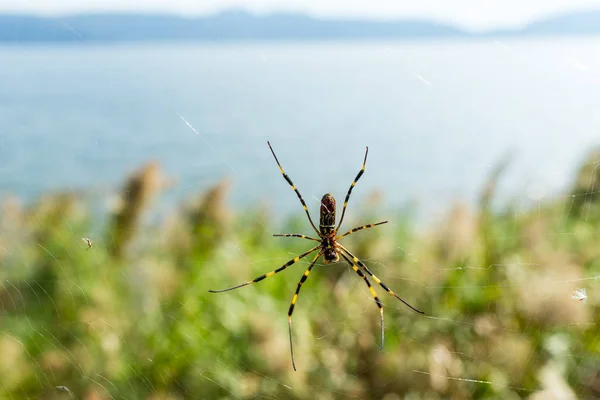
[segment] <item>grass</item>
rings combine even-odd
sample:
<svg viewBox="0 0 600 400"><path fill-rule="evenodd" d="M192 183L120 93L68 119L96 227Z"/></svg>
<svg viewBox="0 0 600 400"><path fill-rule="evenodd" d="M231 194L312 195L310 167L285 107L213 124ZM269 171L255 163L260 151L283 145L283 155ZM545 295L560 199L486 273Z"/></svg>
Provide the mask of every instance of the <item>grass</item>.
<svg viewBox="0 0 600 400"><path fill-rule="evenodd" d="M510 205L495 211L489 206L504 164L492 173L475 211L456 204L444 220L427 231L417 231L409 209L393 215L366 215L358 221L349 214L345 227L388 218L392 223L345 238L343 242L398 294L428 315L419 316L376 286L385 308L386 340L384 351L379 350L379 312L362 280L344 264L316 268L300 294L294 316L294 340L298 372L292 371L285 313L306 263L239 291L216 294L207 292L241 283L279 266L311 246L309 241L271 237L280 230L268 225L269 215L260 207L235 215L226 208L227 183L220 184L151 225L144 219L159 188L159 166L150 164L126 180L120 205L99 221L93 214L90 202L75 194L48 194L27 208L7 197L0 220L0 326L0 398L90 399L277 398L307 399L368 398L556 398L600 396L600 349L598 278L600 274L600 201L594 188L597 154L592 153L575 179L570 196L538 204L525 212ZM288 221L280 232L309 232L300 207L298 216ZM585 304L571 299L571 291L585 286L589 297ZM91 237L94 243L89 250L82 237Z"/></svg>

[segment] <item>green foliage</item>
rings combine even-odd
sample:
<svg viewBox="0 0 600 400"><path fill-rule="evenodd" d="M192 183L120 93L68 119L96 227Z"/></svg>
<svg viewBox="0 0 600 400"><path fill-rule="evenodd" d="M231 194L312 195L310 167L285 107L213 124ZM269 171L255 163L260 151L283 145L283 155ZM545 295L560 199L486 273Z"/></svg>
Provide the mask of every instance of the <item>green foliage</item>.
<svg viewBox="0 0 600 400"><path fill-rule="evenodd" d="M7 200L0 221L0 275L0 355L0 398L93 399L118 398L163 399L204 398L395 398L393 394L414 398L513 398L562 394L590 397L599 396L599 298L592 289L600 272L600 241L597 236L600 213L588 211L566 212L563 199L531 207L531 211L493 210L490 201L499 172L492 175L477 211L458 205L432 230L418 231L409 209L394 215L389 224L349 236L342 242L403 298L428 314L422 317L374 286L385 306L386 336L384 351L379 350L379 315L363 281L342 263L316 267L298 298L293 327L298 373L291 369L286 312L306 263L238 291L215 294L207 292L241 283L274 269L313 245L301 239L273 238L272 233L310 233L301 211L280 231L268 224L269 216L262 207L233 216L225 207L227 184L219 184L169 218L148 226L142 218L157 187L155 165L131 177L124 187L122 205L103 222L93 217L80 197L66 194L48 195L27 209ZM355 204L344 227L382 220L386 216L361 214ZM571 290L588 286L589 301L585 304L571 300ZM89 249L82 238L98 230L97 224L107 227ZM587 210L600 209L595 197L576 192L585 197ZM382 208L362 205L365 210Z"/></svg>

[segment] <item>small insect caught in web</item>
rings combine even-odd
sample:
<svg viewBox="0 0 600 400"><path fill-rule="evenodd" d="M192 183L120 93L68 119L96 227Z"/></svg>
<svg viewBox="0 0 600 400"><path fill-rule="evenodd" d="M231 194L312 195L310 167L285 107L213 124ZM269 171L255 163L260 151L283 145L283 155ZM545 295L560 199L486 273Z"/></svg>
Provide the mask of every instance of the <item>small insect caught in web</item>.
<svg viewBox="0 0 600 400"><path fill-rule="evenodd" d="M587 297L586 290L585 288L579 288L581 289L577 289L572 292L572 299L575 300L586 303L585 302L587 301Z"/></svg>
<svg viewBox="0 0 600 400"><path fill-rule="evenodd" d="M86 237L83 237L82 240L83 241L87 244L88 247L85 249L88 250L92 247L93 243L93 242L90 238Z"/></svg>

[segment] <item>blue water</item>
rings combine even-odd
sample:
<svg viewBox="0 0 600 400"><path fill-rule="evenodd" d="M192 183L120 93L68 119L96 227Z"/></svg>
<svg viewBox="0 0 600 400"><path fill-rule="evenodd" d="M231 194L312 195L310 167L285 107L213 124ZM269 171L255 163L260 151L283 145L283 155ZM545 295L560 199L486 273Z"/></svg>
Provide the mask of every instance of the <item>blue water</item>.
<svg viewBox="0 0 600 400"><path fill-rule="evenodd" d="M105 196L117 191L126 174L148 160L159 160L166 174L178 181L164 196L168 203L197 193L226 177L231 178L231 204L239 208L267 199L274 213L302 212L296 198L281 177L265 142L270 139L282 164L315 211L319 199L326 191L342 198L362 162L365 146L370 148L367 170L355 191L357 204L375 189L380 189L386 206L395 207L414 200L426 215L448 209L449 203L461 199L472 203L493 166L509 152L515 157L502 181L500 198L527 201L559 194L572 179L575 168L590 147L600 142L600 38L543 40L485 41L204 44L8 46L0 48L0 191L31 200L44 191L64 189L85 190ZM185 118L199 133L193 132L180 117Z"/></svg>

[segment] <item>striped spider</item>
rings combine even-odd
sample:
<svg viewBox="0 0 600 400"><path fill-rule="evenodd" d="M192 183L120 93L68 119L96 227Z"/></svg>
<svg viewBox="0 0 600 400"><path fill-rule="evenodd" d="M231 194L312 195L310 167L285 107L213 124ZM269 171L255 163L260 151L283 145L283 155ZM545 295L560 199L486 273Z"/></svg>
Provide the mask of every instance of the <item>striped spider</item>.
<svg viewBox="0 0 600 400"><path fill-rule="evenodd" d="M340 220L336 227L336 202L334 197L328 193L321 198L319 230L314 224L305 202L298 190L281 166L269 142L267 142L282 175L296 193L302 205L312 227L317 234L318 238L311 237L300 234L277 234L273 236L286 237L296 237L318 242L316 246L294 258L277 269L262 275L248 282L222 290L209 290L213 293L225 292L243 287L260 281L284 270L310 254L317 252L315 256L300 280L290 305L288 315L289 334L292 366L296 370L292 338L292 315L300 290L318 259L323 255L323 264L337 263L341 256L364 281L368 287L370 292L380 311L381 329L381 349L383 349L384 339L384 329L383 306L371 284L364 273L368 275L385 290L417 313L424 314L402 299L370 271L366 265L342 245L338 241L342 238L361 230L370 228L387 223L389 221L384 221L357 227L340 235L337 234L342 223L350 196L353 189L365 170L368 151L367 147L362 167L348 190L344 203Z"/></svg>

